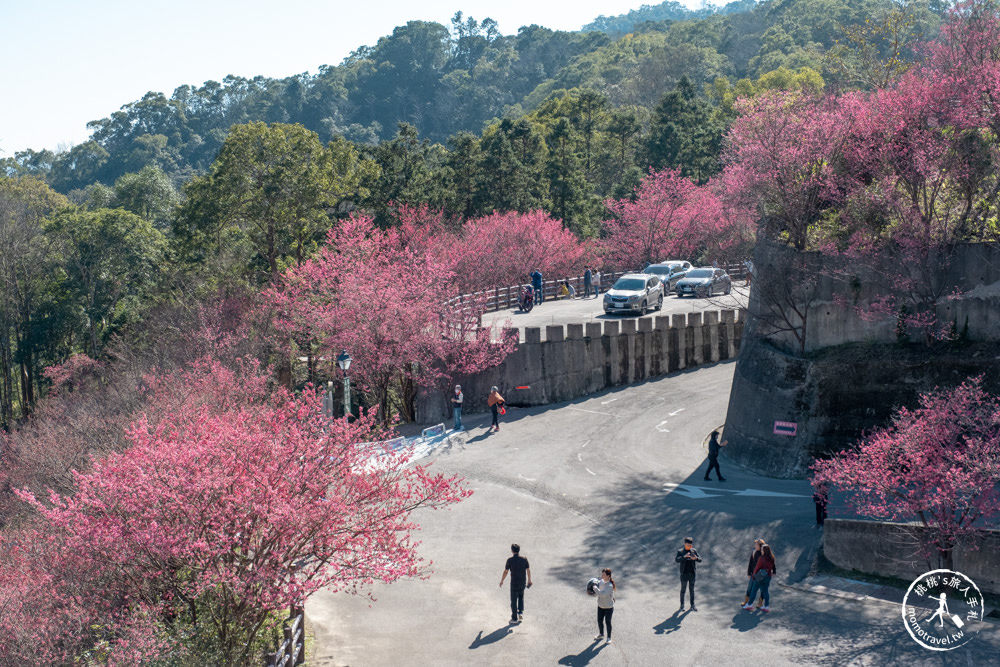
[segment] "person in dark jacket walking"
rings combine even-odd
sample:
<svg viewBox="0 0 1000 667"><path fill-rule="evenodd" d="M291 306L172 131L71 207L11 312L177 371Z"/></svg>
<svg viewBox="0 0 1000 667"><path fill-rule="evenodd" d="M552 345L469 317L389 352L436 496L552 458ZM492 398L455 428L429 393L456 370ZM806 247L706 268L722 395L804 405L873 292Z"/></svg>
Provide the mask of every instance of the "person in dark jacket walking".
<svg viewBox="0 0 1000 667"><path fill-rule="evenodd" d="M591 270L589 266L584 269L585 271L583 277L583 298L586 299L590 297L590 293L592 289L593 279L593 275Z"/></svg>
<svg viewBox="0 0 1000 667"><path fill-rule="evenodd" d="M679 565L679 569L681 585L680 594L680 610L683 611L685 607L685 589L686 587L690 590L691 611L697 611L695 604L695 594L696 564L702 560L699 556L697 551L693 546L693 537L685 537L683 548L677 552L675 560Z"/></svg>
<svg viewBox="0 0 1000 667"><path fill-rule="evenodd" d="M728 441L727 439L720 444L718 440L718 431L713 431L710 436L708 447L708 453L709 465L704 477L705 481L710 481L710 474L713 469L716 471L718 481L726 481L721 472L718 461L718 458L721 447L727 445Z"/></svg>
<svg viewBox="0 0 1000 667"><path fill-rule="evenodd" d="M511 624L523 620L524 602L524 591L532 585L530 566L528 560L520 555L520 546L516 543L511 545L512 556L507 559L499 586L502 587L506 578L510 573L510 586Z"/></svg>

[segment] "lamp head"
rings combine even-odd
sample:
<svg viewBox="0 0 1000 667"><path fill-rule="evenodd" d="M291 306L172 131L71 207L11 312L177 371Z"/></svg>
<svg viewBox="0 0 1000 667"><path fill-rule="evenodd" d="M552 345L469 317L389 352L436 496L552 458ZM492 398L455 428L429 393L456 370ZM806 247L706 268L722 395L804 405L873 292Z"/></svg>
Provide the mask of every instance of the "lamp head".
<svg viewBox="0 0 1000 667"><path fill-rule="evenodd" d="M339 368L346 373L348 371L352 361L353 360L345 348L337 358L336 361Z"/></svg>

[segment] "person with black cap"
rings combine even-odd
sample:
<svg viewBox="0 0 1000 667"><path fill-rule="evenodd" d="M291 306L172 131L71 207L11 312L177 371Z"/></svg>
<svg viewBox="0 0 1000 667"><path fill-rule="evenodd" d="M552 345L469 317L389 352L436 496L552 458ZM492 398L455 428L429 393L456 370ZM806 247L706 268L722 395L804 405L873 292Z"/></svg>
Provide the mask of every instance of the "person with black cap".
<svg viewBox="0 0 1000 667"><path fill-rule="evenodd" d="M690 592L691 607L691 611L697 611L695 604L695 593L694 589L696 576L696 564L702 560L693 546L693 537L685 537L683 548L677 552L675 560L679 565L681 586L680 593L680 610L683 611L685 607L685 588L688 587Z"/></svg>
<svg viewBox="0 0 1000 667"><path fill-rule="evenodd" d="M507 559L499 586L502 587L509 572L510 575L510 585L511 623L516 623L523 619L524 603L524 591L532 585L530 566L528 560L520 555L520 546L516 543L511 545L512 556Z"/></svg>

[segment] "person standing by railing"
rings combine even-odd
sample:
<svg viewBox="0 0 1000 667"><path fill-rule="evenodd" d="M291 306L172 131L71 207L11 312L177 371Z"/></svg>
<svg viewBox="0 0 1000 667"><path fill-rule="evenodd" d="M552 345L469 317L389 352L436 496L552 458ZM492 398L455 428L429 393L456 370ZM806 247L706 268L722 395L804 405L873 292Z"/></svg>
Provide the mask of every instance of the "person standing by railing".
<svg viewBox="0 0 1000 667"><path fill-rule="evenodd" d="M535 292L535 303L539 304L544 301L543 284L543 276L539 269L536 267L530 275Z"/></svg>
<svg viewBox="0 0 1000 667"><path fill-rule="evenodd" d="M592 279L593 277L592 272L589 266L587 266L584 273L583 278L583 294L582 298L586 299L589 298L593 283Z"/></svg>
<svg viewBox="0 0 1000 667"><path fill-rule="evenodd" d="M593 285L595 297L599 299L600 295L602 276L601 271L597 271L593 277Z"/></svg>

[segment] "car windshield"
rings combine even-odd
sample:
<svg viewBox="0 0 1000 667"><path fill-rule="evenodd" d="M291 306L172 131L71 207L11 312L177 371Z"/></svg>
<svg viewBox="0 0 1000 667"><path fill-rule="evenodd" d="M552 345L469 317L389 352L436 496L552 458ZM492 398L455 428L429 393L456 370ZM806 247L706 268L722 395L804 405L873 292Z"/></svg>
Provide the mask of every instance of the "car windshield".
<svg viewBox="0 0 1000 667"><path fill-rule="evenodd" d="M672 268L671 266L663 265L655 265L647 268L645 273L649 273L659 275L667 275L671 272Z"/></svg>
<svg viewBox="0 0 1000 667"><path fill-rule="evenodd" d="M612 288L616 290L629 291L640 291L644 289L645 285L645 280L640 278L620 278Z"/></svg>
<svg viewBox="0 0 1000 667"><path fill-rule="evenodd" d="M711 278L713 275L713 269L694 269L687 272L686 277L689 278Z"/></svg>

